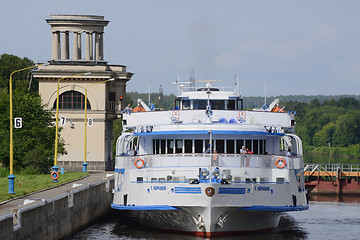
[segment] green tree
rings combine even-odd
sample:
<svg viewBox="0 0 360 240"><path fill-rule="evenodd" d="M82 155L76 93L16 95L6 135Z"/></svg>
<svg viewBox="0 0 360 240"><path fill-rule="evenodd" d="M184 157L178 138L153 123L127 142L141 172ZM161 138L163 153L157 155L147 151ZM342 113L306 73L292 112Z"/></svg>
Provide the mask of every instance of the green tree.
<svg viewBox="0 0 360 240"><path fill-rule="evenodd" d="M32 168L37 171L45 173L50 169L53 164L54 148L55 130L51 112L47 111L42 104L39 94L34 90L28 91L27 71L20 72L13 75L13 117L22 117L23 125L21 129L13 129L14 163L15 171L24 168ZM9 99L8 86L10 73L16 70L33 65L31 61L26 58L22 59L15 56L3 54L0 59L1 63L0 68L0 150L0 161L5 167L9 166L10 159L9 155L9 137L10 133L9 112ZM59 142L59 154L65 154L64 143L61 139Z"/></svg>
<svg viewBox="0 0 360 240"><path fill-rule="evenodd" d="M327 124L320 130L318 131L314 134L314 145L319 147L320 146L328 146L330 142L330 146L334 145L333 144L333 135L336 129L335 124L334 122L331 122Z"/></svg>
<svg viewBox="0 0 360 240"><path fill-rule="evenodd" d="M334 133L333 140L334 145L336 146L343 147L347 147L354 144L359 144L360 142L360 111L351 111L339 117L339 118L336 122L336 129Z"/></svg>

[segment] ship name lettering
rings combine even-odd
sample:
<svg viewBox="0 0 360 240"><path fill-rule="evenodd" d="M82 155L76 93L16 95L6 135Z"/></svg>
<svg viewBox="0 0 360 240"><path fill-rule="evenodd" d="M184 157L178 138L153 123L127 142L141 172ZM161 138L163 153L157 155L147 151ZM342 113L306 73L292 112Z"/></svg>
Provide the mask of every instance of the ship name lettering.
<svg viewBox="0 0 360 240"><path fill-rule="evenodd" d="M266 187L258 186L260 187L255 187L255 190L260 191L270 191L270 187Z"/></svg>
<svg viewBox="0 0 360 240"><path fill-rule="evenodd" d="M166 186L151 186L151 189L154 190L166 190Z"/></svg>

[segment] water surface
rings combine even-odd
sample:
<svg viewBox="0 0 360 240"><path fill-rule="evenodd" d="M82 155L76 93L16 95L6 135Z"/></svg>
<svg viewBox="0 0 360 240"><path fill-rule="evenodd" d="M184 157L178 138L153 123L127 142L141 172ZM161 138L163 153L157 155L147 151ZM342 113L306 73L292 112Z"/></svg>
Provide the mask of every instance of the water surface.
<svg viewBox="0 0 360 240"><path fill-rule="evenodd" d="M279 240L322 239L344 239L351 240L360 239L360 197L314 196L310 202L310 207L307 211L283 213L278 228L272 231L215 238L211 239L223 239L258 240L262 239ZM141 226L130 220L120 213L115 211L110 215L71 238L75 240L92 239L120 239L124 240L147 239L176 239L195 240L204 238L164 232L148 228Z"/></svg>

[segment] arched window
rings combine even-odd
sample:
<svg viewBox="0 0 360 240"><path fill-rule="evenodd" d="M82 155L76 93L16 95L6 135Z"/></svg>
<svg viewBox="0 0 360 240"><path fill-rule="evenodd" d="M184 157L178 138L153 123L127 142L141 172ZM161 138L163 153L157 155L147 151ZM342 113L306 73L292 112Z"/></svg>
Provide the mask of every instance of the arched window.
<svg viewBox="0 0 360 240"><path fill-rule="evenodd" d="M85 103L85 97L82 93L75 91L69 91L62 93L59 97L59 109L84 109ZM88 99L87 101L87 109L91 109L91 106ZM53 109L56 109L56 99L53 106Z"/></svg>

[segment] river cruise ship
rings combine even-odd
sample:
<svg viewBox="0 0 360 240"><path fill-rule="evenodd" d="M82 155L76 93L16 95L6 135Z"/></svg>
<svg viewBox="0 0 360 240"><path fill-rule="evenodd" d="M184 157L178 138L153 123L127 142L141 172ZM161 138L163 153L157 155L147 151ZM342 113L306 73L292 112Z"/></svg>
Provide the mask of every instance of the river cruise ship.
<svg viewBox="0 0 360 240"><path fill-rule="evenodd" d="M299 211L309 209L304 182L304 178L301 139L294 134L295 114L291 112L285 112L278 104L277 100L270 104L264 104L261 108L248 111L243 109L243 102L236 90L228 91L213 87L213 81L205 81L206 87L184 91L183 84L173 110L167 111L157 110L153 105L147 106L142 100L138 99L138 107L132 111L126 110L123 114L123 134L117 139L116 152L114 198L112 208L123 211L130 211L137 216L141 224L154 228L171 231L182 232L199 236L208 237L272 229L278 226L282 211Z"/></svg>

